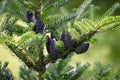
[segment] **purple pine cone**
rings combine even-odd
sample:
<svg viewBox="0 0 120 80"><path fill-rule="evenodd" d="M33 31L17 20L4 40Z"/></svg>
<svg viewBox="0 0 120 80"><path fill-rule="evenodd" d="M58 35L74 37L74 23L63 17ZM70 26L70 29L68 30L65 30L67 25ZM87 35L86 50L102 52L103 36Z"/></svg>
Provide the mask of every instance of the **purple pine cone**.
<svg viewBox="0 0 120 80"><path fill-rule="evenodd" d="M55 39L51 39L48 35L47 37L47 41L46 44L47 50L52 60L54 60L58 59L60 51L59 53L59 50L56 45L56 40Z"/></svg>
<svg viewBox="0 0 120 80"><path fill-rule="evenodd" d="M64 41L66 36L65 32L63 31L61 36L61 40Z"/></svg>
<svg viewBox="0 0 120 80"><path fill-rule="evenodd" d="M71 36L69 32L65 32L67 33L63 32L61 38L61 39L63 42L66 48L72 48L75 42L75 39Z"/></svg>
<svg viewBox="0 0 120 80"><path fill-rule="evenodd" d="M47 39L46 42L46 47L49 54L50 51L50 44L52 39L48 36L45 38Z"/></svg>
<svg viewBox="0 0 120 80"><path fill-rule="evenodd" d="M27 11L27 13L26 14L28 23L32 22L33 13L31 11Z"/></svg>
<svg viewBox="0 0 120 80"><path fill-rule="evenodd" d="M86 52L88 49L90 44L88 43L83 43L75 49L75 51L78 55L79 54Z"/></svg>
<svg viewBox="0 0 120 80"><path fill-rule="evenodd" d="M54 60L58 59L59 55L60 51L59 53L59 50L56 45L56 40L54 39L52 39L50 45L50 55L52 60Z"/></svg>
<svg viewBox="0 0 120 80"><path fill-rule="evenodd" d="M45 31L45 29L44 24L42 20L39 20L34 27L33 30L34 31L37 33L39 33L43 34Z"/></svg>

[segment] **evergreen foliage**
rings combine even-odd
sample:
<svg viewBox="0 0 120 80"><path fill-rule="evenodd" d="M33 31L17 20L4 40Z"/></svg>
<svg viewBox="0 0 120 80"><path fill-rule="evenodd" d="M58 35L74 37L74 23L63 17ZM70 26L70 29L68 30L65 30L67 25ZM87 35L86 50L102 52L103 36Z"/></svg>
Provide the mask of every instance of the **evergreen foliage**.
<svg viewBox="0 0 120 80"><path fill-rule="evenodd" d="M38 75L34 70L30 69L28 69L24 66L20 66L20 80L38 80L38 76L36 75ZM28 75L28 73L29 73L29 74Z"/></svg>
<svg viewBox="0 0 120 80"><path fill-rule="evenodd" d="M49 67L43 76L44 76L45 80L84 80L84 79L86 75L87 74L83 74L88 72L86 71L89 71L90 64L88 63L85 64L81 66L81 64L80 63L76 63L76 68L72 66L71 67L68 63L71 58L71 56L67 57L67 58L63 60L59 60L59 62L57 63L52 63L54 64L51 63ZM120 71L116 72L113 69L112 64L108 64L103 66L100 62L96 62L94 68L91 70L93 71L91 77L88 78L88 80L119 80L120 78ZM38 77L38 73L30 68L28 68L23 65L21 66L20 67L20 80L39 80ZM8 62L5 62L4 65L1 65L0 68L1 66L0 71L0 79L3 80L16 80L13 76L9 69L7 68L8 64Z"/></svg>
<svg viewBox="0 0 120 80"><path fill-rule="evenodd" d="M14 80L14 78L11 72L7 67L8 66L8 62L5 62L3 65L0 61L0 80Z"/></svg>
<svg viewBox="0 0 120 80"><path fill-rule="evenodd" d="M108 31L116 27L120 26L120 16L112 16L112 15L118 7L119 9L120 3L116 3L109 9L105 13L102 17L97 20L93 19L94 15L95 8L90 8L94 6L89 4L93 1L91 0L85 0L78 9L67 15L63 14L60 10L62 8L67 11L64 5L65 5L70 1L68 0L23 0L8 0L10 1L5 0L1 2L1 6L2 6L0 10L1 18L3 18L0 29L0 43L5 43L16 56L23 62L24 62L28 69L24 67L21 67L21 70L20 75L22 80L37 80L39 76L39 80L76 80L80 79L83 74L91 64L87 63L82 66L78 63L76 64L77 68L75 68L69 65L69 67L67 64L70 59L69 55L70 57L75 51L77 54L81 53L85 53L89 48L89 44L92 43L92 37L96 34L100 32L103 32ZM113 78L113 80L117 80L120 78L119 74L120 72L117 73L113 76L109 75L111 74L111 65L109 64L103 67L100 63L97 63L95 70L95 75L92 80L102 80L110 78L106 76L109 76ZM8 70L6 70L7 64L6 62L6 66L4 65L0 70L1 70L5 71L5 78L4 77L3 73L1 72L1 75L3 75L2 80L13 80L15 78L9 78L13 76L12 75ZM23 23L23 25L19 26L17 22L18 22L21 21L21 25ZM46 54L44 50L47 48L47 52ZM37 71L38 75L36 77L36 73ZM17 36L17 39L15 39L15 36ZM9 76L8 79L6 77L7 76ZM34 71L36 71L35 73L34 75Z"/></svg>

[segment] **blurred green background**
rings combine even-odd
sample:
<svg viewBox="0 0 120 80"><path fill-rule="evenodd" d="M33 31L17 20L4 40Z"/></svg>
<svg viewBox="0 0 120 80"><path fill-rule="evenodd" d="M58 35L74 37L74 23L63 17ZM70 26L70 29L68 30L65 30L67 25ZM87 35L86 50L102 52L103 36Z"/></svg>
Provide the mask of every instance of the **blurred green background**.
<svg viewBox="0 0 120 80"><path fill-rule="evenodd" d="M71 61L70 64L73 65L77 62L81 62L81 64L83 64L87 62L91 63L91 65L95 63L93 62L100 61L102 64L113 63L113 67L117 70L120 69L120 27L116 28L114 30L103 33L96 34L94 37L98 39L97 40L94 44L91 44L91 46L87 52L83 54L77 55L76 54L73 56ZM0 61L5 62L3 61L8 61L9 63L9 67L12 71L18 80L19 76L18 74L19 70L19 66L22 64L24 64L13 54L12 53L4 44L0 44ZM96 14L96 19L100 16L110 7L116 2L119 2L119 0L93 0L92 4L95 4L93 5L98 6L98 9L96 13L97 15ZM70 0L70 4L69 2L67 6L66 4L66 9L67 7L68 11L72 11L73 8L75 8L79 7L81 3L84 0ZM118 9L115 13L114 15L120 15L120 9Z"/></svg>

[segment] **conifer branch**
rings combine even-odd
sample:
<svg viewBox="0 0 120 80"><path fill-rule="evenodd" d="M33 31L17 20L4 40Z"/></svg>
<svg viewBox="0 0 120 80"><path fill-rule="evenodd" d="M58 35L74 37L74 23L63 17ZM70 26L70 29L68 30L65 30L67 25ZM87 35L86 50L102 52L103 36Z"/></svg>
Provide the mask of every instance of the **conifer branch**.
<svg viewBox="0 0 120 80"><path fill-rule="evenodd" d="M64 56L70 55L71 52L74 52L76 47L77 47L82 43L88 40L93 36L94 36L94 34L98 31L93 31L89 33L84 35L80 36L80 40L75 43L74 46L75 47L69 48L65 50L61 53L60 54L59 58L65 59L64 58L66 57ZM45 64L48 64L50 62L55 62L49 58L43 62L45 62Z"/></svg>
<svg viewBox="0 0 120 80"><path fill-rule="evenodd" d="M120 3L116 3L106 11L101 18L101 19L105 19L104 18L112 15L115 11L116 10L120 7Z"/></svg>
<svg viewBox="0 0 120 80"><path fill-rule="evenodd" d="M61 1L56 3L55 6L55 8L53 12L51 13L55 14L59 9L60 8L69 2L69 0L61 0Z"/></svg>
<svg viewBox="0 0 120 80"><path fill-rule="evenodd" d="M7 68L9 63L8 62L4 62L3 66L0 60L0 80L14 80L15 79L10 70Z"/></svg>
<svg viewBox="0 0 120 80"><path fill-rule="evenodd" d="M77 80L82 74L90 65L88 62L87 64L86 64L81 67L79 67L81 68L75 71L77 72L68 79L69 80Z"/></svg>
<svg viewBox="0 0 120 80"><path fill-rule="evenodd" d="M25 50L22 48L18 46L20 45L17 45L9 41L5 41L5 42L7 45L19 59L23 61L28 67L32 67L33 69L37 71L38 69L39 71L39 67L37 67L34 61L28 56L26 54Z"/></svg>
<svg viewBox="0 0 120 80"><path fill-rule="evenodd" d="M51 26L54 30L58 29L58 27L64 23L73 19L78 15L75 13L73 13L68 16L65 16L65 17L58 20L52 23L46 25L46 29L49 29Z"/></svg>
<svg viewBox="0 0 120 80"><path fill-rule="evenodd" d="M69 66L68 69L66 67L69 60L67 56L72 54L72 52L76 52L74 53L79 54L86 52L88 50L89 46L90 43L88 43L89 39L91 39L96 33L101 32L107 31L119 26L120 26L120 16L114 16L108 17L119 7L119 3L114 4L101 18L102 18L98 24L88 19L81 19L83 18L87 15L91 19L93 20L93 15L94 11L93 6L92 4L90 8L90 14L88 9L83 15L83 13L92 1L93 0L85 0L81 5L77 11L72 13L69 15L59 13L59 8L60 8L66 4L70 0L56 0L58 1L52 0L35 0L25 1L27 6L24 6L22 0L18 1L18 2L14 0L6 6L9 6L6 11L9 11L10 15L7 15L2 25L0 38L0 42L6 43L6 44L17 57L25 63L28 67L33 69L38 72L40 80L44 80L45 79L43 74L46 72L47 76L47 79L54 80L58 79L59 80L77 80L80 76L81 78L82 74L90 65L89 63L86 64L81 67L79 64L75 70L73 67ZM25 22L31 23L27 25L31 25L30 24L33 23L32 27L34 26L33 32L29 32L24 34L20 37L19 41L14 42L12 38L13 38L14 34L18 36L16 33L17 31L15 30L16 25L14 25L18 19L22 19ZM105 77L110 74L111 68L110 64L105 66L106 67L101 67L100 63L98 66L100 70L96 71L97 79L101 79ZM46 42L46 46L48 53L47 57L45 57L44 52L45 41L46 33L50 32L52 37L48 37L48 39ZM62 26L65 25L66 28L64 28L66 32L66 33L61 36L61 39L59 38L58 38L56 42L56 37L60 37L59 33L60 34L64 31ZM1 14L5 8L5 3L4 3L1 8L0 13ZM27 12L27 22L26 20L25 12L28 8L30 10ZM14 10L15 8L12 8L12 3L14 3L16 8L18 8L19 9ZM66 27L66 22L70 22L69 26L67 26ZM7 34L5 33L4 35L4 31L5 31L12 32ZM47 63L52 64L52 68L50 64L50 66L46 68L46 64L47 66L49 64ZM2 69L6 68L7 64L5 65L4 65ZM57 60L57 59L61 58L61 61ZM114 77L118 77L117 73ZM4 2L8 0L5 0L1 2ZM23 68L21 69L25 70L27 69ZM67 75L67 78L64 77ZM74 21L70 20L74 19ZM24 28L22 27L22 29L26 29ZM6 40L9 39L10 41ZM18 26L17 29L19 29ZM30 16L29 14L30 11ZM30 27L29 30L31 29ZM0 66L1 68L1 63Z"/></svg>
<svg viewBox="0 0 120 80"><path fill-rule="evenodd" d="M88 8L88 5L93 1L91 0L85 0L81 5L78 11L77 10L77 15L76 20L78 20L81 15L86 8L87 6Z"/></svg>

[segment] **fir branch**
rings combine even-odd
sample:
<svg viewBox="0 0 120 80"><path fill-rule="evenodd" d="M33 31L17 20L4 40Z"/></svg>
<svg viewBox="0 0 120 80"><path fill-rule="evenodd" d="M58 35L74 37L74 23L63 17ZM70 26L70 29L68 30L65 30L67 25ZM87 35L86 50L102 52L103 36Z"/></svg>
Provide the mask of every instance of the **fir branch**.
<svg viewBox="0 0 120 80"><path fill-rule="evenodd" d="M8 36L5 32L0 32L0 43L4 43L6 40L10 40L8 41L12 40L12 37Z"/></svg>
<svg viewBox="0 0 120 80"><path fill-rule="evenodd" d="M8 64L8 62L5 62L3 66L0 68L3 69L3 70L7 68Z"/></svg>
<svg viewBox="0 0 120 80"><path fill-rule="evenodd" d="M104 29L105 31L113 28L119 26L119 16L115 17L112 17L106 18L101 21L100 22L96 28L96 25L95 25L90 21L86 19L81 20L81 23L85 23L83 24L87 25L86 27L87 29L89 25L90 30L89 28L87 31L89 31L85 34L83 34L80 36L80 40L78 40L74 46L75 47L79 46L81 43L86 41L90 39L95 33L99 32L99 30L103 31ZM69 54L67 53L73 52L75 48L73 48L63 51L63 53L61 56L60 54L60 58L64 57L64 56ZM112 25L110 24L113 23ZM116 22L118 23L115 23ZM111 26L108 26L109 25Z"/></svg>
<svg viewBox="0 0 120 80"><path fill-rule="evenodd" d="M77 72L74 74L73 73L73 77L72 75L68 80L75 80L79 78L83 73L90 65L91 64L87 63L84 65L79 69L75 71Z"/></svg>
<svg viewBox="0 0 120 80"><path fill-rule="evenodd" d="M108 64L104 66L102 66L100 62L96 62L96 64L94 65L96 65L94 70L95 74L95 76L91 79L93 80L97 80L95 79L100 80L101 80L105 78L109 75L110 75L112 71L111 72L112 68L112 65L110 64Z"/></svg>
<svg viewBox="0 0 120 80"><path fill-rule="evenodd" d="M77 29L80 34L86 34L90 32L90 31L94 31L96 28L95 24L93 24L95 23L90 20L86 19L82 19L81 21L75 21L74 24L75 28Z"/></svg>
<svg viewBox="0 0 120 80"><path fill-rule="evenodd" d="M55 8L53 12L51 13L55 14L59 9L60 8L65 5L70 1L68 0L60 0L60 2L56 2L55 4Z"/></svg>
<svg viewBox="0 0 120 80"><path fill-rule="evenodd" d="M37 74L38 75L33 69L30 69L23 65L21 66L20 67L20 79L23 80L38 80ZM28 75L28 73L29 73L29 74Z"/></svg>
<svg viewBox="0 0 120 80"><path fill-rule="evenodd" d="M54 30L58 29L58 27L64 23L73 19L78 15L75 13L73 13L68 16L66 16L52 23L46 25L46 29L48 29L52 27Z"/></svg>
<svg viewBox="0 0 120 80"><path fill-rule="evenodd" d="M38 64L36 65L35 65L37 69L36 71L42 74L45 72L45 66L44 61L43 48L44 46L43 45L45 41L45 35L47 34L41 35L42 34L35 35L34 32L29 32L25 33L22 37L21 35L20 43L22 43L20 45L24 48L26 52L26 56L29 56L32 60L33 58L34 64ZM32 48L34 49L31 49Z"/></svg>
<svg viewBox="0 0 120 80"><path fill-rule="evenodd" d="M47 65L44 63L45 57L44 56L43 49L44 45L43 45L45 41L45 35L47 34L44 34L41 39L41 41L40 39L41 45L39 49L40 49L39 52L39 60L35 62L37 63L35 64L39 64L36 66L38 66L40 70L39 75L39 76L43 76L41 75L44 74L46 70L45 66Z"/></svg>
<svg viewBox="0 0 120 80"><path fill-rule="evenodd" d="M84 9L90 4L91 0L88 1L86 0L81 6L80 10L75 13L70 14L69 16L65 16L63 19L62 17L60 21L60 19L56 21L55 19L55 22L51 23L46 25L46 28L50 27L48 26L53 26L51 27L55 29L54 30L58 29L58 26L62 24L75 18L76 18L81 15Z"/></svg>
<svg viewBox="0 0 120 80"><path fill-rule="evenodd" d="M64 58L65 56L70 55L71 52L74 52L75 48L77 47L82 43L88 40L93 36L95 36L93 35L97 32L96 31L92 31L87 34L84 34L80 36L80 40L75 43L74 46L75 47L69 48L65 50L61 53L60 54L59 58L65 59ZM47 64L50 62L54 62L49 58L43 62L45 62L45 64Z"/></svg>
<svg viewBox="0 0 120 80"><path fill-rule="evenodd" d="M74 37L76 41L74 42L72 47L61 50L60 55L57 57L60 58L65 59L67 55L71 55L75 50L78 46L87 41L98 32L107 31L119 26L120 26L120 21L119 16L113 17L107 17L105 18L104 16L108 16L110 15L118 8L119 4L120 3L117 3L110 8L103 16L104 19L101 19L99 24L94 25L94 22L91 21L87 19L82 19L81 21L77 21L79 20L84 16L89 14L88 13L87 11L85 15L83 13L88 6L91 2L93 0L85 0L80 7L77 12L71 14L67 16L60 15L56 16L54 16L48 21L45 19L49 19L48 16L51 16L57 12L59 8L65 5L68 1L69 0L56 0L58 1L53 0L30 0L30 1L32 4L32 6L30 5L28 0L28 6L30 6L35 8L31 10L35 10L35 15L37 20L42 20L45 22L46 26L46 32L51 32L51 36L52 35L56 34L57 31L61 29L61 27L60 26L73 19L75 19L75 23L76 21L80 22L80 25L75 29L69 29L70 34ZM4 40L8 47L13 51L15 55L25 63L28 67L32 68L37 71L39 75L39 79L44 80L43 76L41 76L45 73L46 69L45 67L48 63L57 61L51 60L51 57L45 58L43 50L44 50L45 37L46 33L44 35L31 33L30 34L28 33L29 34L24 34L18 42L18 43L10 42L13 40L8 41L7 39L8 36L1 35L0 38L2 38L0 41L3 40ZM15 4L20 4L20 6L20 8L18 8L19 5L15 5L17 6L18 10L16 8L15 12L13 8L11 10L11 7L7 8L10 13L14 13L8 16L7 16L4 22L6 23L2 24L3 27L1 31L2 33L2 30L9 30L8 26L10 26L11 29L15 29L13 26L17 20L17 19L21 19L26 22L24 12L26 10L26 6L25 8L20 0L20 2L16 2L15 0L11 1L15 3ZM65 72L64 69L68 62L68 60L64 61L60 61L59 63L53 64L52 63L53 66L50 71L51 73L49 78L54 79L61 79L63 76ZM68 80L74 80L79 78L82 74L90 65L89 62L82 67L78 66L75 73L75 71L74 70L72 74L74 75L70 76ZM101 79L106 76L109 75L111 69L109 64L104 67L100 67L100 71L99 69L98 72L97 76L99 76L101 77L97 79ZM62 45L62 43L60 43L60 46L58 45L60 47L64 47L66 45ZM93 10L91 9L91 14L93 14ZM93 19L93 15L91 15L92 20ZM74 26L76 25L72 24L70 25ZM71 70L71 67L68 71L72 70L73 68ZM11 35L10 39L13 38ZM16 18L11 18L13 17L18 17ZM61 33L62 29L61 31L57 34ZM78 29L78 33L77 31L76 29ZM32 55L30 54L28 53L32 53ZM18 11L20 10L22 10L23 11ZM90 7L92 8L94 6ZM54 38L53 35L52 38ZM47 2L44 4L43 3ZM37 4L37 8L36 6ZM43 11L43 15L42 13Z"/></svg>
<svg viewBox="0 0 120 80"><path fill-rule="evenodd" d="M75 30L77 29L72 28L68 28L68 32L69 31L71 36L75 38L74 39L77 41L80 40L80 34Z"/></svg>
<svg viewBox="0 0 120 80"><path fill-rule="evenodd" d="M88 5L93 1L91 0L85 0L81 5L78 11L77 10L77 15L76 20L80 19L79 18L86 8L87 6L88 8Z"/></svg>
<svg viewBox="0 0 120 80"><path fill-rule="evenodd" d="M6 45L10 48L17 57L21 59L19 60L21 60L29 67L31 67L37 71L39 68L37 67L36 66L35 62L28 56L26 54L25 50L17 45L9 41L5 41Z"/></svg>
<svg viewBox="0 0 120 80"><path fill-rule="evenodd" d="M14 80L14 78L11 72L7 67L8 67L8 62L6 62L2 65L0 60L0 80Z"/></svg>
<svg viewBox="0 0 120 80"><path fill-rule="evenodd" d="M66 59L62 60L60 60L57 68L57 72L60 74L65 68L68 64L71 59L71 57L67 57Z"/></svg>
<svg viewBox="0 0 120 80"><path fill-rule="evenodd" d="M14 27L13 27L16 22L18 19L13 17L9 15L7 15L6 18L3 23L1 28L1 32L6 32L8 36L9 35L13 35L12 34L14 31Z"/></svg>
<svg viewBox="0 0 120 80"><path fill-rule="evenodd" d="M116 3L106 11L101 18L101 19L105 19L103 18L110 16L120 7L120 3Z"/></svg>
<svg viewBox="0 0 120 80"><path fill-rule="evenodd" d="M55 15L53 14L57 13L58 10L63 6L69 2L69 0L62 0L56 1L52 0L54 1L51 0L49 1L47 1L44 6L45 8L43 10L43 14L44 12L43 16L51 15ZM53 3L52 4L52 2L53 2ZM48 5L48 3L49 3L49 4Z"/></svg>
<svg viewBox="0 0 120 80"><path fill-rule="evenodd" d="M96 7L92 4L91 6L90 4L90 9L89 13L90 11L89 17L92 21L94 17L95 8L93 7Z"/></svg>
<svg viewBox="0 0 120 80"><path fill-rule="evenodd" d="M22 20L26 22L26 20L25 16L22 12L15 10L11 8L7 8L7 10L11 15L12 16L13 16Z"/></svg>
<svg viewBox="0 0 120 80"><path fill-rule="evenodd" d="M11 15L7 14L4 21L2 22L1 27L2 25L1 31L4 31L6 29L6 25L7 27L10 19L11 19Z"/></svg>
<svg viewBox="0 0 120 80"><path fill-rule="evenodd" d="M80 20L84 18L88 18L90 13L90 10L88 10L83 13L85 14L81 14L81 16L79 17L79 21Z"/></svg>
<svg viewBox="0 0 120 80"><path fill-rule="evenodd" d="M82 19L81 22L86 25L90 32L91 31L96 29L96 26L93 24L95 23L90 20L86 19Z"/></svg>
<svg viewBox="0 0 120 80"><path fill-rule="evenodd" d="M61 21L64 17L64 16L60 14L56 14L58 15L50 16L46 17L44 20L44 21L46 25L46 29L47 29L51 28L54 24L58 22L58 17Z"/></svg>
<svg viewBox="0 0 120 80"><path fill-rule="evenodd" d="M97 31L101 32L99 31L103 32L101 31L107 31L114 28L115 27L117 26L115 25L119 26L120 18L120 16L110 16L112 17L107 17L100 21L96 26L98 26L96 30ZM108 26L111 25L112 24L112 26ZM106 29L105 30L105 28L106 28Z"/></svg>
<svg viewBox="0 0 120 80"><path fill-rule="evenodd" d="M22 44L27 40L35 36L35 33L31 31L26 33L25 32L22 36L21 35L19 40L18 43L19 45Z"/></svg>
<svg viewBox="0 0 120 80"><path fill-rule="evenodd" d="M114 29L115 29L115 28L120 26L120 22L113 22L115 23L111 23L107 25L106 25L99 29L99 32L103 32L110 31Z"/></svg>

